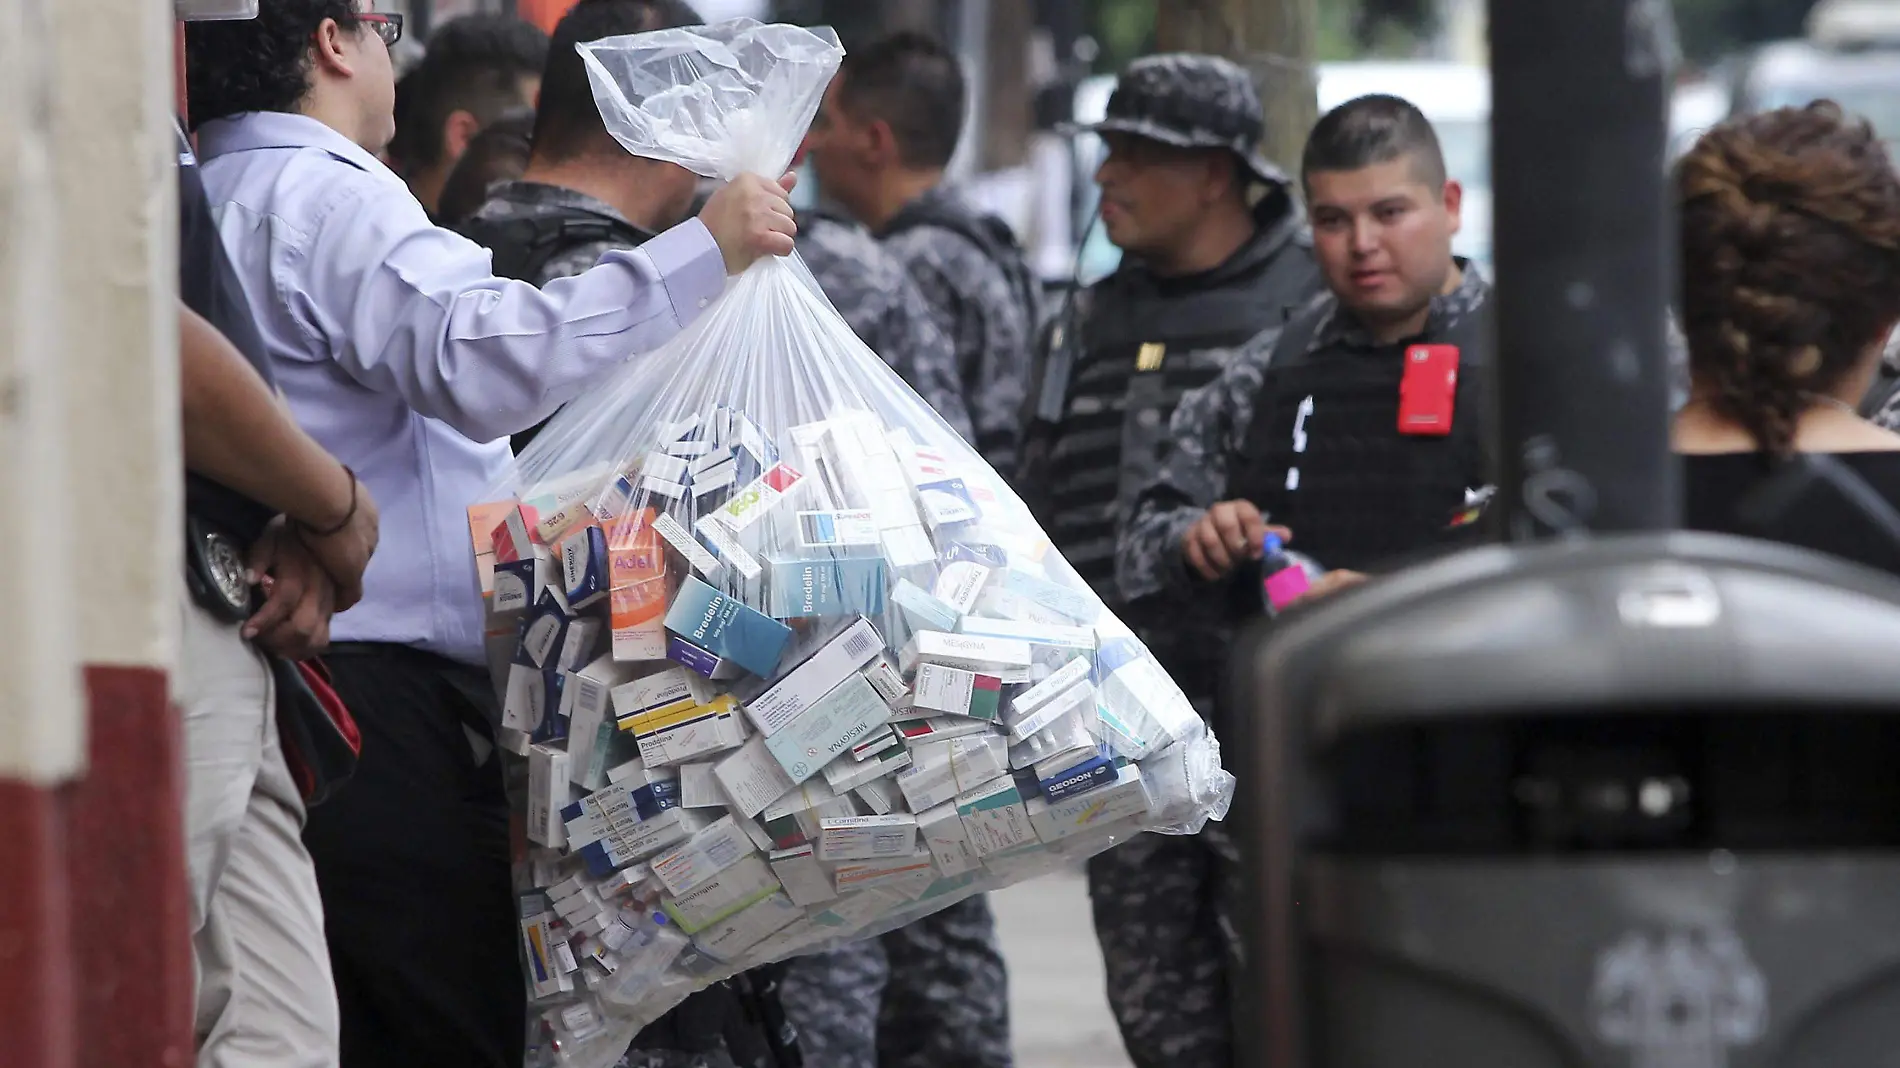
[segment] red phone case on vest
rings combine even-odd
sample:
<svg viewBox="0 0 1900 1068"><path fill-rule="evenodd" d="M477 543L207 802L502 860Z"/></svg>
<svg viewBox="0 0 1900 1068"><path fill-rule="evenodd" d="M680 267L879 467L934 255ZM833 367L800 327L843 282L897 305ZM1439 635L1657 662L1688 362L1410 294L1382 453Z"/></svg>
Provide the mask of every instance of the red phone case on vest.
<svg viewBox="0 0 1900 1068"><path fill-rule="evenodd" d="M1397 430L1406 435L1442 436L1450 434L1453 424L1460 353L1457 345L1410 345L1405 352L1405 368L1402 376Z"/></svg>

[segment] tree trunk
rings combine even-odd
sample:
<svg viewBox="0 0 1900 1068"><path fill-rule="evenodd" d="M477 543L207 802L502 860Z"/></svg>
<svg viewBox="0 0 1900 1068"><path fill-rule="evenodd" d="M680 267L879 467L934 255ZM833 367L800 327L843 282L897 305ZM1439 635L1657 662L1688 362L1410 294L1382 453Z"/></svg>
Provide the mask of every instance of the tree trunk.
<svg viewBox="0 0 1900 1068"><path fill-rule="evenodd" d="M983 139L982 170L995 170L1019 166L1025 162L1033 125L1034 92L1030 84L1029 57L1031 42L1036 27L1034 11L1030 2L990 2L986 30L987 69L977 74L987 82L983 97L982 133Z"/></svg>
<svg viewBox="0 0 1900 1068"><path fill-rule="evenodd" d="M1313 66L1316 29L1315 0L1167 0L1157 8L1157 43L1161 51L1189 51L1219 54L1247 66L1262 97L1266 123L1263 149L1269 157L1294 174L1308 133L1318 114Z"/></svg>

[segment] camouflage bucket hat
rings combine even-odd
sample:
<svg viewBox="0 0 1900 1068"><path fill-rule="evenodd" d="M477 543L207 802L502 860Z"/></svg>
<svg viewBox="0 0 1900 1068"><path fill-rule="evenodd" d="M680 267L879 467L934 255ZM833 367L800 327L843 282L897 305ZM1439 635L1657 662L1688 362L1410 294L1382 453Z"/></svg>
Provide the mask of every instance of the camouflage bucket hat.
<svg viewBox="0 0 1900 1068"><path fill-rule="evenodd" d="M1260 154L1258 147L1264 131L1263 108L1248 72L1229 60L1210 55L1179 53L1145 57L1130 64L1120 77L1107 105L1104 121L1090 125L1065 127L1068 132L1125 133L1184 148L1226 148L1240 157L1259 181L1271 185L1288 185L1287 175Z"/></svg>

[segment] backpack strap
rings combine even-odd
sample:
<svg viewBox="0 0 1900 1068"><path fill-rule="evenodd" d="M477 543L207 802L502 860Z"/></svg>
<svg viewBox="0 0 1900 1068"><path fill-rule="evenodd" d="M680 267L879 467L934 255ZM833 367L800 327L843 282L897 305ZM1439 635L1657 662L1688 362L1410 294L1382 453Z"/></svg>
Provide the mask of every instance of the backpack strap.
<svg viewBox="0 0 1900 1068"><path fill-rule="evenodd" d="M558 212L503 219L472 218L457 227L458 232L489 249L493 256L492 270L496 276L537 283L545 266L558 254L584 245L608 242L631 248L642 244L648 236L626 223L596 213L564 208Z"/></svg>
<svg viewBox="0 0 1900 1068"><path fill-rule="evenodd" d="M1028 266L1026 254L1009 225L993 214L962 208L939 197L927 197L906 205L886 226L883 237L926 226L934 226L951 231L974 245L1005 274L1028 318L1032 335L1039 324L1040 287Z"/></svg>

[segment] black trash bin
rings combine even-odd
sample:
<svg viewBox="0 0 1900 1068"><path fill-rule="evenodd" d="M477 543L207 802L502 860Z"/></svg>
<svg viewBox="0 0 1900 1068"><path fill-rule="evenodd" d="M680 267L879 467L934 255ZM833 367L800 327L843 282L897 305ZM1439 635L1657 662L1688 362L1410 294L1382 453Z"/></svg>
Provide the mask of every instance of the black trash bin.
<svg viewBox="0 0 1900 1068"><path fill-rule="evenodd" d="M1241 793L1250 811L1253 973L1241 994L1247 1068L1856 1068L1900 1064L1900 580L1821 556L1760 541L1680 533L1472 551L1365 587L1251 637L1235 660L1235 697L1253 711Z"/></svg>

